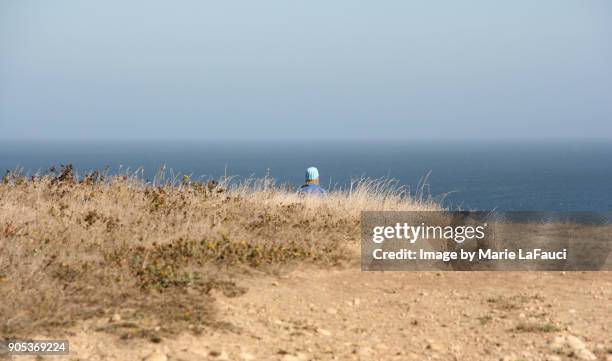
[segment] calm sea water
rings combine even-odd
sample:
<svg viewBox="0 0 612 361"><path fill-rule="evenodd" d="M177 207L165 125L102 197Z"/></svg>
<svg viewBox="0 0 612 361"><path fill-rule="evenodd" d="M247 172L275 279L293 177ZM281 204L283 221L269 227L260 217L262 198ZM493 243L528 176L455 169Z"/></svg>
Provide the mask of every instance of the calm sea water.
<svg viewBox="0 0 612 361"><path fill-rule="evenodd" d="M191 174L193 178L204 177L218 177L225 174L241 177L270 175L279 181L300 185L306 166L318 166L324 186L344 186L353 178L362 176L375 177L392 177L415 190L421 178L431 172L428 179L429 191L434 197L446 194L444 202L454 208L477 210L612 211L612 143L594 142L500 142L496 143L474 142L396 142L389 143L327 142L308 143L272 142L98 142L90 143L63 142L2 142L0 146L0 170L13 169L19 166L30 172L47 169L52 165L72 163L79 172L110 167L111 172L116 172L121 168L144 168L145 177L151 179L160 165L165 164L176 172Z"/></svg>

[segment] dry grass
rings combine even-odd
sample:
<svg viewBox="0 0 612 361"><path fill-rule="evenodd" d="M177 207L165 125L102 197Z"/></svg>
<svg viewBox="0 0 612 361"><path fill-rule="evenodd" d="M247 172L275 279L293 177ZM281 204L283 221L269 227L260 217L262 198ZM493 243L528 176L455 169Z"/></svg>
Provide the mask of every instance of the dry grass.
<svg viewBox="0 0 612 361"><path fill-rule="evenodd" d="M118 314L121 320L107 325L105 329L125 337L144 336L154 339L183 330L199 331L202 327L223 325L215 318L211 290L216 289L231 297L246 291L233 284L232 275L254 269L268 271L296 263L307 262L328 266L341 264L349 257L346 245L359 240L360 211L365 210L436 210L439 206L431 200L412 197L394 182L363 179L353 183L349 189L332 191L327 198L302 197L266 178L238 183L225 179L220 182L197 183L185 177L165 181L159 176L149 185L133 173L110 177L95 172L77 180L69 166L45 175L26 178L17 173L6 174L0 186L0 336L28 336L34 333L64 330L81 320L109 318Z"/></svg>
<svg viewBox="0 0 612 361"><path fill-rule="evenodd" d="M553 324L549 323L520 323L511 331L518 332L541 333L558 332L562 330L557 326Z"/></svg>

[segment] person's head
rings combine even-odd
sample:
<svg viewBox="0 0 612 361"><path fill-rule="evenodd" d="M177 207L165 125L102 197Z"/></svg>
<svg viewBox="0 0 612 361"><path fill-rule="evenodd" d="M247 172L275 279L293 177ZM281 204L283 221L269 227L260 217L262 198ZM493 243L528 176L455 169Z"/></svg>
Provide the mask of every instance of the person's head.
<svg viewBox="0 0 612 361"><path fill-rule="evenodd" d="M306 169L305 178L305 182L308 184L314 184L318 185L319 183L319 173L317 168L315 167L310 167Z"/></svg>

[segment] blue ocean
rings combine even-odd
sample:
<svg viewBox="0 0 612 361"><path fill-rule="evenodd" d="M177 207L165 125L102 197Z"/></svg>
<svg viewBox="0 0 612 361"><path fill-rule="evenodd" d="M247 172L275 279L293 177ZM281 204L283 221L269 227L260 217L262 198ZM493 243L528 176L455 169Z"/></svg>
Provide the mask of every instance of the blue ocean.
<svg viewBox="0 0 612 361"><path fill-rule="evenodd" d="M394 178L414 192L427 174L425 191L453 209L513 211L517 210L540 211L612 211L612 143L567 141L527 141L473 142L469 141L341 142L274 141L264 142L176 141L54 142L50 141L24 142L9 141L0 143L0 167L2 171L21 168L30 173L47 170L51 166L72 163L80 174L93 170L109 167L111 173L142 167L146 178L152 179L160 166L165 165L175 173L189 174L194 179L232 175L238 178L271 176L281 183L288 183L297 187L302 181L305 168L312 165L319 168L322 185L327 188L346 187L352 179L361 177L382 178Z"/></svg>

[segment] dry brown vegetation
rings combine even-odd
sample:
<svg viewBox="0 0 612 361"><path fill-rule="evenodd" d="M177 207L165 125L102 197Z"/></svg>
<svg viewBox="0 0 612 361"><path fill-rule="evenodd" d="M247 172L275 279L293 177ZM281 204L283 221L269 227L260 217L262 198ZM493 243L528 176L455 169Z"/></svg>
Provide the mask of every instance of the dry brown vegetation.
<svg viewBox="0 0 612 361"><path fill-rule="evenodd" d="M0 336L27 336L37 332L53 331L57 333L82 320L115 317L121 321L110 324L105 330L126 337L146 337L155 340L183 329L196 333L203 327L224 327L223 320L216 318L211 290L215 289L230 297L249 291L236 285L231 278L239 272L274 272L281 268L305 262L327 266L339 265L348 260L347 245L359 239L359 218L361 210L433 210L439 208L434 201L414 197L391 181L359 180L348 189L332 191L327 198L300 197L291 190L264 179L233 183L226 181L193 182L186 176L175 182L145 183L141 177L125 174L111 177L95 172L77 180L70 165L42 176L25 177L17 173L7 173L0 186Z"/></svg>

